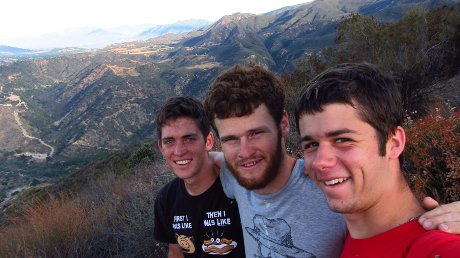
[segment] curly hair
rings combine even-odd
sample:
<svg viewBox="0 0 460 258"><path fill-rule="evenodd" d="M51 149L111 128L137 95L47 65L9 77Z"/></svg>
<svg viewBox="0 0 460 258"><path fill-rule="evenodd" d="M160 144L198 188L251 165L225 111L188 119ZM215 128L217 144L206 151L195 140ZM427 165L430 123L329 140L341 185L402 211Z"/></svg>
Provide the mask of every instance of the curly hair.
<svg viewBox="0 0 460 258"><path fill-rule="evenodd" d="M260 66L254 64L246 66L236 65L220 74L213 82L205 95L204 106L212 125L218 134L214 121L215 118L222 119L233 117L239 117L252 114L256 108L263 104L267 107L276 124L279 125L282 118L285 106L285 97L282 85L280 81L274 74Z"/></svg>

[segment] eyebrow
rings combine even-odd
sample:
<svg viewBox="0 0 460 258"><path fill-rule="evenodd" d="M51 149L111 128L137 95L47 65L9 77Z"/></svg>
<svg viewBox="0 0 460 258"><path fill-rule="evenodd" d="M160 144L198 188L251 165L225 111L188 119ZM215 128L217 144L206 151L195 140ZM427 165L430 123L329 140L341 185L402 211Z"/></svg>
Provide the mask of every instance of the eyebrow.
<svg viewBox="0 0 460 258"><path fill-rule="evenodd" d="M343 129L341 129L333 131L328 132L324 135L327 137L335 137L343 134L352 133L357 133L355 132L357 131L345 128ZM310 141L314 140L313 139L313 137L309 135L306 135L301 138L301 142Z"/></svg>
<svg viewBox="0 0 460 258"><path fill-rule="evenodd" d="M197 136L199 134L195 133L191 133L193 134L188 134L181 137L184 138L193 136Z"/></svg>
<svg viewBox="0 0 460 258"><path fill-rule="evenodd" d="M193 134L189 134L181 136L181 138L193 137L199 135L196 133L191 133ZM174 139L174 137L164 137L160 140L164 141L162 140L167 140Z"/></svg>
<svg viewBox="0 0 460 258"><path fill-rule="evenodd" d="M269 130L267 126L260 126L246 131L244 135L247 135L261 130L265 131ZM219 138L221 142L222 141L228 140L231 139L238 138L241 136L231 135L224 135Z"/></svg>
<svg viewBox="0 0 460 258"><path fill-rule="evenodd" d="M232 135L227 135L229 136L224 136L220 137L220 141L223 141L234 138L236 137Z"/></svg>

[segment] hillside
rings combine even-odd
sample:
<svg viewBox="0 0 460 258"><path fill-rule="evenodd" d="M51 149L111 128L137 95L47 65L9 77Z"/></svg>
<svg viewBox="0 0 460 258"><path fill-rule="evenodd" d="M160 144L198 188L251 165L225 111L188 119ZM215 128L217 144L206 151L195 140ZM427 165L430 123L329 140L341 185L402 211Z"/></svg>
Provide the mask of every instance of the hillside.
<svg viewBox="0 0 460 258"><path fill-rule="evenodd" d="M337 17L349 10L374 11L378 15L389 12L395 14L417 1L400 1L401 7L390 1L370 1L362 7L360 1L318 1L311 4L285 8L259 16L239 13L227 16L207 28L187 34L170 34L148 40L117 44L98 51L18 62L0 68L0 220L0 257L34 256L61 257L166 257L165 246L153 239L154 203L158 190L173 177L153 144L155 126L152 122L157 109L166 98L173 95L189 94L201 97L216 74L238 60L243 63L253 61L268 66L278 64L273 49L284 50L283 58L293 58L295 38L286 37L283 45L279 45L277 36L272 38L273 46L267 43L273 34L261 33L277 28L280 37L294 26L287 17L304 20L324 22L309 32L333 29L331 17ZM408 140L405 147L403 169L406 178L417 199L429 195L442 203L460 200L460 110L459 70L460 66L460 2L454 7L444 7L429 12L411 11L397 22L389 23L394 17L379 20L355 13L340 20L332 47L311 52L277 70L285 88L287 111L291 111L300 87L325 68L341 62L367 61L392 74L400 86L405 108L405 127ZM301 156L295 129L286 138L287 150L294 156ZM317 15L305 16L307 7L316 5ZM305 46L300 39L295 47ZM417 4L429 6L429 2L422 1ZM289 64L295 66L293 71L288 69ZM303 35L300 30L292 32Z"/></svg>
<svg viewBox="0 0 460 258"><path fill-rule="evenodd" d="M312 53L320 53L321 49L334 44L336 26L343 17L353 12L361 12L367 15L376 15L383 21L395 20L407 10L414 7L432 8L452 1L320 0L309 3L285 8L261 15L238 13L226 16L205 28L184 34L169 34L147 40L115 44L102 49L41 59L26 60L0 66L0 112L1 116L0 159L3 165L0 173L20 172L30 184L35 179L54 178L78 169L102 157L140 142L152 139L155 127L153 123L155 112L166 98L176 95L192 95L201 98L211 81L219 72L236 63L259 63L279 73L292 73L297 62ZM7 183L0 187L2 193L12 190L13 184Z"/></svg>

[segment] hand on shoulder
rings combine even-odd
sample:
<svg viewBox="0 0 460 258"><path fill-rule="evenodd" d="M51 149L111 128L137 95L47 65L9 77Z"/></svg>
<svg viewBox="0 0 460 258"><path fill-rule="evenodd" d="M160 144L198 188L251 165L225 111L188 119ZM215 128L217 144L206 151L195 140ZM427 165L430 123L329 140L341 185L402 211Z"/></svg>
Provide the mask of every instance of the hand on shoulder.
<svg viewBox="0 0 460 258"><path fill-rule="evenodd" d="M422 215L419 219L419 223L427 230L438 229L450 233L456 234L460 234L460 201L453 202L448 204L439 205L439 203L435 200L430 197L425 197L423 201L423 208L429 210Z"/></svg>

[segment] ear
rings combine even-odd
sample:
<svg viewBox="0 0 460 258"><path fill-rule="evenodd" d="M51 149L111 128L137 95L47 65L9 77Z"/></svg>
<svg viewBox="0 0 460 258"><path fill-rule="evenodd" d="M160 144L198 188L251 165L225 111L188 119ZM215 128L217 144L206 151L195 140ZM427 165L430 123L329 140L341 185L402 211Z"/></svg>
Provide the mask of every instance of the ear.
<svg viewBox="0 0 460 258"><path fill-rule="evenodd" d="M163 152L162 143L161 145L161 140L157 140L157 146L160 152Z"/></svg>
<svg viewBox="0 0 460 258"><path fill-rule="evenodd" d="M286 137L288 135L290 127L289 121L288 114L285 110L282 117L282 118L280 122L280 128L282 137Z"/></svg>
<svg viewBox="0 0 460 258"><path fill-rule="evenodd" d="M214 136L212 132L209 132L209 133L206 138L206 151L208 151L212 150L214 143Z"/></svg>
<svg viewBox="0 0 460 258"><path fill-rule="evenodd" d="M398 159L398 158L404 150L406 141L406 137L404 129L402 127L398 126L394 133L390 138L387 144L387 156L391 159Z"/></svg>

